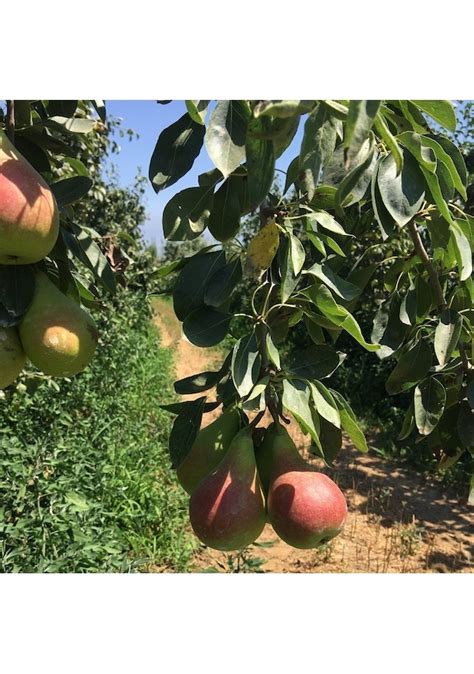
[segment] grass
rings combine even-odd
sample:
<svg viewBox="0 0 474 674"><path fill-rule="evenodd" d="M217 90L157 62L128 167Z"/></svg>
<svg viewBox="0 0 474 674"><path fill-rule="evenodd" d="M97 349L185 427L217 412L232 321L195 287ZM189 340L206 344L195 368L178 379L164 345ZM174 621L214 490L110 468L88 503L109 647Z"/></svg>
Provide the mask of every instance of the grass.
<svg viewBox="0 0 474 674"><path fill-rule="evenodd" d="M123 307L123 311L110 312L102 321L101 330L104 340L92 364L84 373L69 381L63 380L55 387L43 379L33 395L20 391L0 403L0 572L73 572L146 570L150 565L175 571L186 571L195 545L187 525L186 499L169 467L166 445L171 419L157 407L165 392L171 393L170 353L159 346L158 337L147 316Z"/></svg>

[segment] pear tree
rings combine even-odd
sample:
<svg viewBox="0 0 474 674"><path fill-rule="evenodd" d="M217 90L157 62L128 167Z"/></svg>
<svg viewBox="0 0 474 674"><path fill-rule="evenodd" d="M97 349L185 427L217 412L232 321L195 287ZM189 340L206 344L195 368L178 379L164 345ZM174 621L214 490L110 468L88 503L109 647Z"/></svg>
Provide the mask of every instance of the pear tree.
<svg viewBox="0 0 474 674"><path fill-rule="evenodd" d="M414 437L436 455L442 468L453 464L466 452L474 453L473 303L472 256L474 217L469 213L468 174L462 153L451 137L457 128L454 103L442 100L220 100L216 101L188 100L184 114L159 134L149 167L149 178L157 194L173 185L187 173L202 150L207 152L215 168L198 176L196 185L174 193L163 210L163 235L168 242L191 242L206 234L207 246L162 268L160 274L174 278L173 307L187 340L200 347L215 347L230 335L235 338L219 370L197 373L175 383L177 393L203 395L165 408L176 415L169 445L173 467L181 466L197 439L203 413L220 406L260 414L268 410L276 424L285 424L291 414L310 440L312 452L331 465L341 448L343 430L362 453L368 451L366 439L348 402L326 382L338 367L345 367L345 355L337 346L343 330L373 357L394 363L386 382L386 396L406 392L410 397L399 438ZM383 271L383 296L373 317L372 334L364 334L353 313L358 303L373 292L372 279ZM277 161L301 130L300 150L285 166L283 195L272 193ZM290 360L285 354L285 343L296 326L303 325L313 344ZM242 221L250 213L259 213L260 229L249 243L243 241ZM241 280L253 284L251 307L238 305ZM370 260L363 242L369 237L379 261Z"/></svg>
<svg viewBox="0 0 474 674"><path fill-rule="evenodd" d="M180 118L157 134L157 142L150 159L149 178L156 193L175 185L192 167L200 152L207 152L214 168L198 176L197 185L174 192L163 211L163 235L169 243L206 242L199 250L162 266L150 281L166 278L172 283L173 309L188 340L201 348L232 341L220 367L174 382L177 394L199 396L165 406L175 417L170 438L170 463L184 475L186 465L193 462L204 470L196 445L204 413L217 408L227 415L237 409L244 426L247 413L261 417L267 410L278 427L284 427L291 414L311 441L311 450L330 466L341 448L343 430L362 453L369 449L361 427L347 400L327 382L336 369L347 365L337 340L344 331L374 358L394 363L385 385L387 396L404 392L410 397L399 438L414 437L438 458L440 467L448 467L474 449L473 312L472 250L474 221L465 159L455 141L456 113L451 101L413 100L217 100L187 100ZM52 376L70 376L84 369L93 357L98 338L88 310L100 307L100 293L114 293L117 283L113 260L101 236L79 218L81 199L95 188L94 173L77 151L78 138L86 147L94 135L107 133L106 109L102 101L8 101L0 128L0 388L14 383L28 360ZM358 304L375 293L374 279L382 274L383 286L371 334L364 334L353 313ZM294 329L305 329L312 345L290 360L284 345ZM259 215L260 229L248 243L242 225L246 215ZM281 157L296 138L301 138L297 154L280 170ZM250 306L238 303L242 281L253 288ZM277 174L285 176L281 195L271 191ZM207 459L216 462L223 443ZM367 255L369 239L378 261Z"/></svg>

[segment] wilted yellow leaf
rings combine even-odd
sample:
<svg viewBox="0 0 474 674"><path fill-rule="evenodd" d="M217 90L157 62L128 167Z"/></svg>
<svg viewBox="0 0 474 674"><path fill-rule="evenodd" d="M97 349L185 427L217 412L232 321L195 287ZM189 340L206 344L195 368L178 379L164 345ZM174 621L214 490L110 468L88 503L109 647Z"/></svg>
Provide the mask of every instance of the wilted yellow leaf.
<svg viewBox="0 0 474 674"><path fill-rule="evenodd" d="M245 266L246 275L258 278L269 268L277 252L279 244L279 229L274 220L268 223L253 237L248 246L247 255Z"/></svg>

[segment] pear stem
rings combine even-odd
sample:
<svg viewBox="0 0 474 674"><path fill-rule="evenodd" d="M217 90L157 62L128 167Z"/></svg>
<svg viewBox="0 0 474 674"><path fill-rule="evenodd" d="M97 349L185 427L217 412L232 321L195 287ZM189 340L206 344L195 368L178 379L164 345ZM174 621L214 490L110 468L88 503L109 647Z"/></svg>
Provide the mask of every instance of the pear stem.
<svg viewBox="0 0 474 674"><path fill-rule="evenodd" d="M10 141L14 144L15 136L15 119L14 100L7 100L6 103L7 107L6 122L6 134Z"/></svg>

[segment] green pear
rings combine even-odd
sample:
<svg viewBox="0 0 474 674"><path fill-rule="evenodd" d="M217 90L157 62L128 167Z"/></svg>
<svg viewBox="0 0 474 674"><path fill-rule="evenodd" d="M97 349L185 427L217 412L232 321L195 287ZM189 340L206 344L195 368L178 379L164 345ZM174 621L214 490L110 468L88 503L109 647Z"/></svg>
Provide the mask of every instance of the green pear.
<svg viewBox="0 0 474 674"><path fill-rule="evenodd" d="M23 350L17 331L13 328L4 328L0 327L0 389L3 389L13 383L24 367L26 363L26 356Z"/></svg>
<svg viewBox="0 0 474 674"><path fill-rule="evenodd" d="M225 551L238 550L254 542L262 532L266 519L264 500L256 467L251 428L247 426L236 435L223 459L214 470L202 481L191 495L189 509L191 525L198 538L206 545L212 548Z"/></svg>
<svg viewBox="0 0 474 674"><path fill-rule="evenodd" d="M259 458L259 469L267 488L267 505L268 517L276 533L283 541L296 548L305 549L314 548L330 540L341 532L347 515L347 506L345 498L338 486L328 476L319 472L302 458L285 428L279 424L272 424L269 428L261 448L262 452Z"/></svg>
<svg viewBox="0 0 474 674"><path fill-rule="evenodd" d="M18 328L24 351L34 365L48 375L60 377L74 375L84 370L92 360L98 341L98 333L94 320L77 303L60 292L44 273L40 272L36 275L36 285L33 300Z"/></svg>
<svg viewBox="0 0 474 674"><path fill-rule="evenodd" d="M59 210L53 194L48 185L40 175L15 148L3 131L0 130L0 265L32 264L41 260L50 253L56 242L59 231Z"/></svg>
<svg viewBox="0 0 474 674"><path fill-rule="evenodd" d="M240 413L234 408L223 412L217 419L207 426L200 430L188 454L177 470L177 476L180 484L190 495L201 481L219 464L227 450L233 438L237 433L240 427Z"/></svg>

